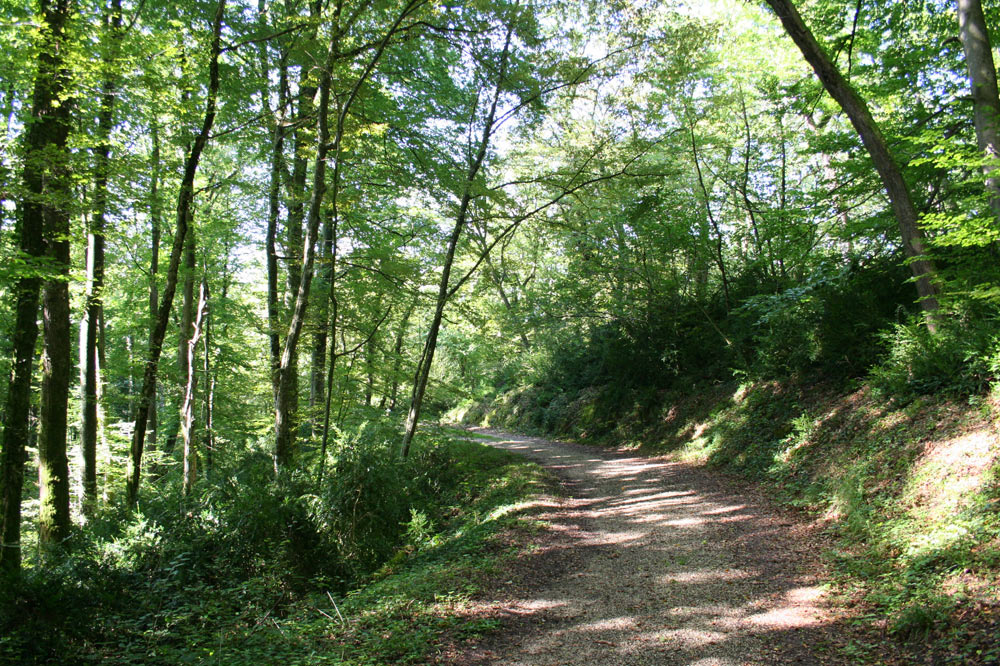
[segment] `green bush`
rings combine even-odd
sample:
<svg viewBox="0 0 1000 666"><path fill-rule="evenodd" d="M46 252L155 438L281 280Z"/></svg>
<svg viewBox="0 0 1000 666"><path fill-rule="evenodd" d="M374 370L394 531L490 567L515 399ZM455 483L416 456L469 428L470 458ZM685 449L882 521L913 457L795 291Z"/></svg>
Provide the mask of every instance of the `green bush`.
<svg viewBox="0 0 1000 666"><path fill-rule="evenodd" d="M321 484L313 473L297 472L275 478L271 457L262 451L246 450L224 469L215 469L211 483L202 483L200 496L182 497L174 478L157 490L151 483L136 514L114 506L91 522L63 557L31 566L15 582L0 585L0 663L69 663L62 657L68 650L80 655L69 661L84 663L117 644L136 651L135 660L147 663L173 663L168 655L185 651L184 637L211 635L208 617L253 618L281 615L309 590L342 594L357 586L404 547L433 541L435 529L451 509L441 503L461 489L459 462L446 446L427 436L406 461L397 455L398 431L392 424L370 421L336 437L331 450L331 464Z"/></svg>
<svg viewBox="0 0 1000 666"><path fill-rule="evenodd" d="M776 293L750 297L735 313L744 322L738 328L745 345L752 351L749 355L750 373L754 378L773 379L801 373L820 372L827 377L854 377L863 375L878 360L882 350L879 333L892 323L898 312L912 307L904 270L893 257L877 260L866 266L830 264L819 265L804 281Z"/></svg>
<svg viewBox="0 0 1000 666"><path fill-rule="evenodd" d="M870 377L872 387L885 395L904 399L943 391L966 395L982 392L995 382L1000 371L1000 337L997 333L997 317L957 310L938 321L935 332L930 331L922 318L915 318L905 324L898 324L881 336L886 356L881 363L872 369Z"/></svg>

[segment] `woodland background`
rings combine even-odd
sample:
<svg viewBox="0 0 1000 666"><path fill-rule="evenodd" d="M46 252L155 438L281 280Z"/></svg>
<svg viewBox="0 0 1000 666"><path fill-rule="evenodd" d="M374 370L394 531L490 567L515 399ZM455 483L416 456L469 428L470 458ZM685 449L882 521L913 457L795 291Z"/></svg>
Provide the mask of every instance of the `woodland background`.
<svg viewBox="0 0 1000 666"><path fill-rule="evenodd" d="M842 580L891 628L890 639L936 639L957 659L988 659L999 557L993 392L1000 368L998 101L990 28L1000 20L1000 4L970 0L743 2L340 0L41 1L0 3L0 340L3 524L0 658L15 663L277 659L315 663L395 663L420 659L442 632L479 633L440 608L439 599L474 594L464 581L497 563L490 539L519 520L503 511L538 489L538 470L456 438L428 421L461 419L675 451L761 479L786 501L830 516L843 532ZM928 452L942 442L959 447L961 465L928 467ZM330 629L338 599L357 614Z"/></svg>

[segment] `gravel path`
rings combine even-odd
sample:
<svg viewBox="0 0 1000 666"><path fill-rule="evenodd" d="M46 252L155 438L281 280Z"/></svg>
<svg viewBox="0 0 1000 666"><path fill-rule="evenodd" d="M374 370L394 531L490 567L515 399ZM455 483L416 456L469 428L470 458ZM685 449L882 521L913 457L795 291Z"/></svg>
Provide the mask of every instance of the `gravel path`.
<svg viewBox="0 0 1000 666"><path fill-rule="evenodd" d="M750 664L840 664L831 647L841 630L832 611L825 607L819 582L815 528L771 506L748 486L697 466L629 454L478 429L496 438L486 443L529 457L555 473L565 486L565 497L547 499L542 518L551 524L538 549L520 563L501 592L498 615L505 618L505 630L459 655L452 663L514 666L682 664L692 666L726 666Z"/></svg>

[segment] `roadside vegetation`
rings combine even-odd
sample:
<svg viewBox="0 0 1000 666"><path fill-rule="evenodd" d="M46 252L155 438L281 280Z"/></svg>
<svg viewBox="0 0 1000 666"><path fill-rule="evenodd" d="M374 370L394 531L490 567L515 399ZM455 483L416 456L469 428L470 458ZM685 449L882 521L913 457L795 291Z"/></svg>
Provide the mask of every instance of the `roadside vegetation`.
<svg viewBox="0 0 1000 666"><path fill-rule="evenodd" d="M710 466L757 481L769 494L823 524L832 544L825 554L831 565L836 602L847 607L862 631L848 649L851 657L867 663L905 663L931 654L936 663L997 663L1000 659L996 638L1000 620L1000 408L988 377L991 358L975 354L974 331L950 334L947 328L932 340L917 327L896 326L873 338L873 344L890 344L891 353L870 352L877 361L865 377L839 377L834 368L800 367L793 375L775 379L768 371L738 380L695 378L661 389L611 384L584 387L575 392L555 392L553 384L540 384L500 394L493 401L467 404L452 414L470 422L637 450ZM783 351L805 356L806 350L789 345Z"/></svg>
<svg viewBox="0 0 1000 666"><path fill-rule="evenodd" d="M384 449L400 435L383 423L366 423L338 445L331 474L320 486L305 478L269 479L270 457L250 450L220 473L217 494L193 502L167 493L126 519L113 513L96 515L81 544L58 566L33 566L14 584L0 587L0 664L180 664L184 663L393 664L418 663L495 628L495 621L466 611L470 601L530 539L537 528L530 502L548 484L540 468L511 455L442 431L430 433L403 468Z"/></svg>

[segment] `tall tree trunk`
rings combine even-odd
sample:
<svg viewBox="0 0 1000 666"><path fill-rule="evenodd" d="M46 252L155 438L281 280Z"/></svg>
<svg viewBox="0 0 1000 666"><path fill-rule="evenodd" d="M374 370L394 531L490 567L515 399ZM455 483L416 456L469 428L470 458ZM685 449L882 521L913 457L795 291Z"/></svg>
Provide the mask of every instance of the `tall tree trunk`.
<svg viewBox="0 0 1000 666"><path fill-rule="evenodd" d="M495 129L494 125L498 103L505 83L513 26L507 30L505 43L499 63L499 70L490 108L486 117L476 154L470 164L464 181L463 190L453 229L449 239L441 275L435 309L422 354L417 366L410 406L400 452L403 458L407 457L417 428L446 303L448 299L451 272L458 243L466 223L473 194L473 186L477 178ZM470 123L474 122L479 110L474 108Z"/></svg>
<svg viewBox="0 0 1000 666"><path fill-rule="evenodd" d="M150 192L151 252L149 271L149 294L150 348L154 335L158 303L157 276L158 272L161 229L161 213L158 190L161 170L158 120L154 117L151 125L152 145L152 169ZM148 445L151 450L156 450L158 430L157 382L154 380L148 412Z"/></svg>
<svg viewBox="0 0 1000 666"><path fill-rule="evenodd" d="M305 269L303 251L303 225L306 220L306 204L311 202L311 193L307 192L306 185L308 177L309 151L318 140L309 121L316 114L315 101L319 88L311 80L309 67L302 67L299 82L298 101L292 136L292 171L290 184L287 221L285 233L286 281L282 322L288 328L294 315L297 298ZM294 405L292 412L296 414L299 394L297 345L293 345L289 363L290 370L284 376L286 383L282 400ZM315 0L309 3L311 16L315 21L322 11L322 3ZM315 39L316 27L311 30L310 39ZM320 114L327 114L328 110L320 110ZM297 423L291 423L289 427L296 428ZM332 60L328 60L327 66L332 66ZM339 15L340 4L336 8ZM274 396L277 402L277 389ZM285 340L285 349L289 348Z"/></svg>
<svg viewBox="0 0 1000 666"><path fill-rule="evenodd" d="M329 115L332 68L339 51L340 32L335 32L321 74L317 112L317 147L314 164L312 189L307 222L307 233L303 247L302 276L297 293L278 373L278 387L275 403L275 443L274 464L276 473L290 465L294 457L296 405L295 394L297 369L295 362L298 344L304 322L312 278L321 211L326 187L326 157L331 150L335 156L339 156L347 114L361 87L377 64L391 39L397 32L403 20L427 0L409 0L383 37L371 59L355 82L338 114L334 138L330 141Z"/></svg>
<svg viewBox="0 0 1000 666"><path fill-rule="evenodd" d="M267 303L272 400L276 398L278 371L281 355L281 341L280 332L282 318L279 313L278 300L278 267L276 243L278 221L280 216L280 192L281 170L284 149L285 113L287 102L287 67L284 53L279 64L278 107L272 132L270 179L268 195L269 199L269 208L265 243L267 278ZM261 95L267 100L270 95L266 85ZM270 72L265 60L265 72Z"/></svg>
<svg viewBox="0 0 1000 666"><path fill-rule="evenodd" d="M868 152L881 179L896 218L905 253L910 260L909 265L914 276L920 304L925 313L928 327L933 330L935 326L935 314L939 309L937 294L935 265L926 257L926 250L916 208L902 173L867 105L845 78L808 28L791 0L766 0L815 72L827 91L838 103L847 115Z"/></svg>
<svg viewBox="0 0 1000 666"><path fill-rule="evenodd" d="M83 511L90 516L97 507L97 457L99 385L101 381L97 349L101 333L99 329L102 323L105 253L104 232L110 164L110 136L112 129L117 78L114 69L120 39L122 19L121 0L113 0L104 23L109 44L104 59L104 80L98 120L98 145L95 152L94 204L89 231L86 262L87 274L85 311L80 328L81 420L81 443L83 463Z"/></svg>
<svg viewBox="0 0 1000 666"><path fill-rule="evenodd" d="M323 240L321 248L321 266L320 297L316 307L316 327L313 337L313 345L311 363L310 392L310 433L316 430L312 424L318 423L321 409L324 405L325 370L327 359L326 349L328 342L330 307L333 288L333 275L335 260L335 228L337 223L334 211L332 210L325 216ZM325 285L326 289L321 288Z"/></svg>
<svg viewBox="0 0 1000 666"><path fill-rule="evenodd" d="M198 305L191 336L187 342L186 359L187 372L181 414L181 433L183 441L183 478L182 493L186 496L190 494L197 478L197 464L198 456L196 448L194 405L197 399L197 389L196 352L207 310L208 298L208 286L204 275L200 285Z"/></svg>
<svg viewBox="0 0 1000 666"><path fill-rule="evenodd" d="M36 115L34 124L45 126L46 136L40 137L40 146L46 153L40 157L48 162L47 170L40 174L41 187L37 189L26 182L28 192L44 194L45 200L41 207L41 214L49 276L44 283L42 297L43 344L39 441L39 539L44 544L59 544L68 537L70 528L69 497L69 475L67 453L67 412L72 365L70 343L70 315L68 282L70 265L70 217L68 208L74 194L66 152L72 102L64 97L69 75L61 56L65 51L63 31L71 11L69 0L61 0L52 4L43 1L40 6L44 15L45 48L40 50L36 96L39 80L48 89L36 97L36 109L43 105L51 108ZM39 116L50 113L51 124ZM29 155L34 146L29 143Z"/></svg>
<svg viewBox="0 0 1000 666"><path fill-rule="evenodd" d="M215 445L214 430L214 397L216 381L210 359L212 321L210 309L208 289L206 283L205 292L203 348L203 374L206 384L204 395L202 419L203 424L203 449L205 457L205 467L206 479L210 476L214 461L214 449ZM223 291L223 300L226 295Z"/></svg>
<svg viewBox="0 0 1000 666"><path fill-rule="evenodd" d="M41 7L45 23L39 34L39 67L34 84L31 117L24 134L25 160L22 172L22 179L25 195L20 207L22 212L18 232L18 247L25 257L37 262L45 255L44 222L49 191L56 184L49 169L54 165L44 157L48 151L64 154L68 132L68 106L52 104L60 97L65 83L61 74L63 65L61 57L64 25L69 13L69 3L65 1L51 3L43 1ZM15 321L12 337L13 357L2 426L2 475L0 485L2 512L0 516L0 573L17 573L20 569L21 506L27 445L32 436L30 424L31 407L31 386L38 330L37 319L41 278L33 270L41 267L36 265L18 279L13 288Z"/></svg>
<svg viewBox="0 0 1000 666"><path fill-rule="evenodd" d="M398 329L394 345L394 357L392 371L392 381L389 399L389 411L395 411L398 399L398 394L400 379L401 366L403 358L402 351L410 319L417 303L417 298L415 297L408 306Z"/></svg>
<svg viewBox="0 0 1000 666"><path fill-rule="evenodd" d="M192 350L191 343L194 337L194 325L196 304L194 290L196 262L196 235L190 211L185 243L181 281L181 308L178 335L177 360L180 402L177 409L177 422L183 450L182 466L183 494L189 493L188 475L194 473L189 470L189 456L192 443L191 436L194 425L193 410L193 395L189 401L188 393L195 391L192 382L196 379L193 373Z"/></svg>
<svg viewBox="0 0 1000 666"><path fill-rule="evenodd" d="M183 264L179 278L181 282L181 304L178 330L177 361L178 373L177 377L180 401L177 407L177 418L178 432L183 430L185 418L185 404L184 400L189 376L190 344L193 334L196 302L194 289L196 264L196 243L192 217L189 211L188 227L183 258ZM188 443L182 436L182 444L186 447Z"/></svg>
<svg viewBox="0 0 1000 666"><path fill-rule="evenodd" d="M336 342L338 331L339 302L336 296L336 273L332 271L329 286L329 301L331 309L329 321L328 335L329 339L329 362L326 372L326 379L323 422L321 438L321 447L318 474L318 486L322 483L329 441L331 410L335 372L338 355L336 351ZM332 260L335 265L337 246L334 242ZM338 220L336 208L334 208L334 220ZM338 179L334 178L334 186L336 187ZM336 203L336 195L333 199Z"/></svg>
<svg viewBox="0 0 1000 666"><path fill-rule="evenodd" d="M993 160L1000 159L1000 97L990 39L982 7L981 0L957 0L957 7L960 39L965 53L974 107L974 121L979 149ZM995 217L1000 221L1000 178L991 175L997 164L987 164L982 168L987 177L986 186L990 196L990 205Z"/></svg>
<svg viewBox="0 0 1000 666"><path fill-rule="evenodd" d="M30 424L33 366L38 335L37 319L41 279L36 272L45 253L45 220L51 206L58 201L59 188L65 186L65 179L58 176L59 164L48 158L55 156L64 157L69 128L69 105L56 103L62 97L66 82L62 57L65 24L70 12L69 0L43 1L39 4L44 21L38 36L39 67L35 78L30 122L26 124L24 138L25 159L22 172L24 195L20 208L19 249L28 258L37 262L15 283L15 323L13 333L13 359L4 412L2 450L2 530L0 536L0 572L17 573L20 569L21 501L27 445L32 436Z"/></svg>
<svg viewBox="0 0 1000 666"><path fill-rule="evenodd" d="M200 159L209 138L216 114L217 95L219 86L219 56L221 49L221 31L226 0L219 0L213 24L213 35L209 65L209 82L205 114L201 130L195 139L186 160L177 203L176 226L162 299L159 306L144 372L143 384L135 414L126 483L127 503L132 509L137 505L139 484L141 475L141 463L150 403L155 385L159 359L173 301L194 193L194 180Z"/></svg>

